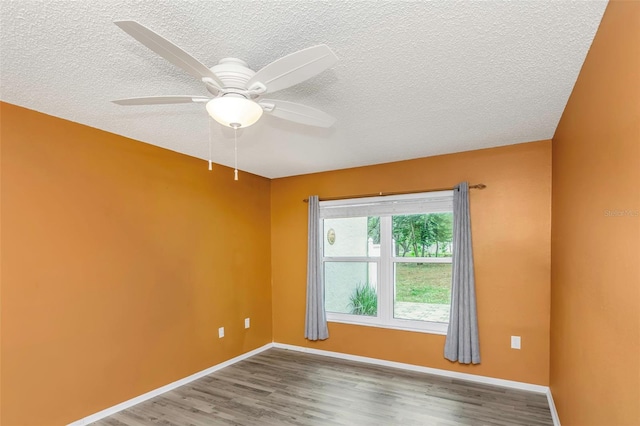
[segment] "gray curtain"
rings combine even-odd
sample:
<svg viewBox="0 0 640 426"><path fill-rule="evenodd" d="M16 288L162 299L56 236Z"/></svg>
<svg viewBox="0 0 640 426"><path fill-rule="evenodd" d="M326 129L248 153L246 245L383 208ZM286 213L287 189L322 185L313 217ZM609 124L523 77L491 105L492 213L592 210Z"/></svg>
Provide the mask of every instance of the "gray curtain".
<svg viewBox="0 0 640 426"><path fill-rule="evenodd" d="M307 273L306 317L305 324L305 337L309 340L323 340L328 338L328 332L324 302L324 285L322 277L323 273L319 250L320 250L319 219L319 203L318 196L310 196L308 204L308 250Z"/></svg>
<svg viewBox="0 0 640 426"><path fill-rule="evenodd" d="M473 254L472 249L471 227L469 210L468 183L463 182L454 188L453 205L453 247L452 270L452 287L450 319L444 349L444 357L448 360L465 364L480 364L480 358L476 304Z"/></svg>

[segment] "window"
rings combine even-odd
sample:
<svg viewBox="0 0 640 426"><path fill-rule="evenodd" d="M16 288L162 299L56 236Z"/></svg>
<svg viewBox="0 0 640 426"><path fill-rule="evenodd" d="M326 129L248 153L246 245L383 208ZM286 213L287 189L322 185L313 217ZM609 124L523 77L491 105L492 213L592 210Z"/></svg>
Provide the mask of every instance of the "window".
<svg viewBox="0 0 640 426"><path fill-rule="evenodd" d="M452 190L430 193L320 202L320 231L323 236L321 249L324 275L325 303L328 321L421 331L445 334L448 326L451 293L452 253Z"/></svg>

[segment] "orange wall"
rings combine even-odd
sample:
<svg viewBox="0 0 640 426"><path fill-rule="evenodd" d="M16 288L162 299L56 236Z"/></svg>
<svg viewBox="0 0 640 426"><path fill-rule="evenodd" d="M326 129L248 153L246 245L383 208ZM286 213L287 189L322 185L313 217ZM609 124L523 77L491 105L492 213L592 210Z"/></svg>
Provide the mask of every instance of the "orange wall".
<svg viewBox="0 0 640 426"><path fill-rule="evenodd" d="M547 385L549 374L549 337L551 178L551 141L543 141L505 147L272 180L271 188L272 272L274 341L278 342L506 379ZM483 363L475 366L463 366L446 361L443 356L444 336L334 323L329 323L330 339L313 343L304 340L306 261L307 206L302 199L314 194L327 197L343 195L449 187L463 180L489 185L486 190L471 190L471 209L479 318L480 343ZM522 335L522 350L510 350L510 335Z"/></svg>
<svg viewBox="0 0 640 426"><path fill-rule="evenodd" d="M640 2L610 2L553 139L553 187L551 361L550 384L562 425L640 425L640 67ZM622 211L623 216L607 216L606 211Z"/></svg>
<svg viewBox="0 0 640 426"><path fill-rule="evenodd" d="M231 170L218 165L209 173L206 162L74 123L3 103L1 109L2 189L2 330L2 425L55 425L71 422L271 342L270 233L270 180L245 173L234 183ZM217 327L226 328L226 338L217 339ZM243 318L252 317L252 328L244 330Z"/></svg>

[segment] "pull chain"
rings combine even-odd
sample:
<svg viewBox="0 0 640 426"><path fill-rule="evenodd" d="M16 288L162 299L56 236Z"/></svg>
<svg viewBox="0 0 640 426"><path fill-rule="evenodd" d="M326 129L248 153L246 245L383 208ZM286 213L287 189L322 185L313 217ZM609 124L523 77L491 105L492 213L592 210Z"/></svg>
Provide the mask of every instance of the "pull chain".
<svg viewBox="0 0 640 426"><path fill-rule="evenodd" d="M237 126L234 126L234 176L234 180L237 181L238 179L237 160Z"/></svg>
<svg viewBox="0 0 640 426"><path fill-rule="evenodd" d="M208 170L212 171L212 159L211 161L212 153L212 121L213 120L209 119L209 153Z"/></svg>

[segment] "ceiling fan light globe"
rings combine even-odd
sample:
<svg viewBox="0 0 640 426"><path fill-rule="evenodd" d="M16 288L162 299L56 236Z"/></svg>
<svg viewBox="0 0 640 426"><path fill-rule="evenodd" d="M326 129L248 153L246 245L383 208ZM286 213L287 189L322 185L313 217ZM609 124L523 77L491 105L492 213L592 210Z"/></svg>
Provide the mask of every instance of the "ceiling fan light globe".
<svg viewBox="0 0 640 426"><path fill-rule="evenodd" d="M240 96L231 96L227 95L210 100L206 105L207 112L214 120L223 125L229 127L244 128L250 126L259 120L264 110L255 102Z"/></svg>

